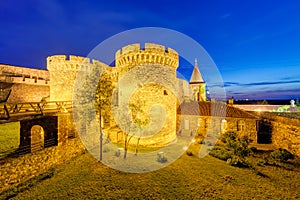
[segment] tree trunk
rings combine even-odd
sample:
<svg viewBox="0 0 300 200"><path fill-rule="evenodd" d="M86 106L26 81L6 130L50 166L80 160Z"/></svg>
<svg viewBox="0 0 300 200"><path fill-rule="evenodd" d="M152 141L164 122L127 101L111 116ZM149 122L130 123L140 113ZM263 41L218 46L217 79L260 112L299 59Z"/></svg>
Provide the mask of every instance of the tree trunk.
<svg viewBox="0 0 300 200"><path fill-rule="evenodd" d="M135 155L139 154L138 153L138 147L140 139L140 136L137 141Z"/></svg>
<svg viewBox="0 0 300 200"><path fill-rule="evenodd" d="M127 145L127 139L128 135L125 136L124 145L124 157L122 158L126 159L127 153L127 147L128 143Z"/></svg>

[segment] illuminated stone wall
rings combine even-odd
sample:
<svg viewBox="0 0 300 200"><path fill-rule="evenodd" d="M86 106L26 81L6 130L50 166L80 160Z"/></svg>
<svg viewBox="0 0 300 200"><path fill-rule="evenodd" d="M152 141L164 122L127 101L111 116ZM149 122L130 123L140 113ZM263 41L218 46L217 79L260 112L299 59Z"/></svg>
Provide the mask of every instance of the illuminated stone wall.
<svg viewBox="0 0 300 200"><path fill-rule="evenodd" d="M178 83L176 80L176 70L178 66L178 53L172 49L160 45L149 43L145 43L145 48L141 49L140 44L134 44L126 46L116 52L116 67L118 71L118 81L121 81L126 76L131 78L119 85L118 92L119 105L127 102L122 102L122 97L136 81L138 86L131 95L129 104L137 105L142 102L141 110L142 110L145 119L150 119L150 110L152 106L159 105L164 109L166 114L165 119L165 123L159 133L154 136L151 135L151 128L145 128L143 135L152 136L140 141L140 145L157 146L164 145L172 141L176 138L176 110L177 98L170 90L177 88ZM131 113L134 115L138 115L141 113ZM161 117L160 121L162 120L163 116L157 115ZM151 125L151 119L148 125Z"/></svg>
<svg viewBox="0 0 300 200"><path fill-rule="evenodd" d="M9 89L11 91L10 95L7 101L11 103L20 102L39 102L44 98L49 97L50 94L49 89L50 75L48 71L44 70L34 69L0 64L0 90L3 95L1 95L1 100L3 100L7 97Z"/></svg>
<svg viewBox="0 0 300 200"><path fill-rule="evenodd" d="M102 66L108 67L107 65L96 60L92 60L92 61L88 58L77 56L69 56L69 58L65 55L56 55L47 57L47 68L50 73L50 101L71 101L73 97L74 84L77 77L78 73L86 73L94 69L91 68ZM79 90L82 88L74 88Z"/></svg>
<svg viewBox="0 0 300 200"><path fill-rule="evenodd" d="M257 140L256 121L256 119L238 118L226 117L226 123L222 125L222 121L224 118L219 117L203 116L185 115L181 115L177 117L179 117L181 127L180 125L179 129L183 131L181 131L182 135L186 136L190 136L190 135L192 131L193 136L201 135L204 136L207 134L218 136L222 133L226 132L227 131L232 131L236 132L238 137L247 136L254 142L258 141ZM244 126L242 130L238 128L238 123L240 122L242 121L244 122ZM189 129L186 129L185 124L188 123L184 121L188 120L189 126L188 124Z"/></svg>
<svg viewBox="0 0 300 200"><path fill-rule="evenodd" d="M272 137L272 144L277 148L283 148L298 156L300 156L300 120L298 119L286 118L288 117L275 116L270 113L261 113L261 117L270 120L271 124L272 132L271 131Z"/></svg>
<svg viewBox="0 0 300 200"><path fill-rule="evenodd" d="M8 102L12 103L29 102L39 102L44 98L45 98L49 97L50 91L50 90L49 86L35 85L25 84L21 84L17 83L12 85L11 90L12 90L10 95L8 99Z"/></svg>

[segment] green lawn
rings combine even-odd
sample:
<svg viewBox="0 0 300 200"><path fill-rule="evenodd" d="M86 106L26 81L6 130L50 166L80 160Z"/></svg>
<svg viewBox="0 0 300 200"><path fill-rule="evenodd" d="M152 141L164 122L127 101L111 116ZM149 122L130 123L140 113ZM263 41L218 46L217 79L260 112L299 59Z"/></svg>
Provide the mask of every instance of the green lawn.
<svg viewBox="0 0 300 200"><path fill-rule="evenodd" d="M300 198L299 187L300 189L300 173L299 160L289 163L272 166L257 166L255 167L267 177L256 175L252 170L233 167L220 160L210 156L200 159L197 155L200 145L194 143L190 148L194 155L190 156L185 154L179 159L167 167L157 171L139 174L131 174L118 171L110 168L97 161L88 153L81 155L69 162L61 165L54 168L54 175L35 184L29 184L28 189L18 194L14 199L295 199ZM257 162L263 155L257 155L250 160L253 163Z"/></svg>
<svg viewBox="0 0 300 200"><path fill-rule="evenodd" d="M10 123L0 124L0 159L13 152L18 148L20 139L20 133L19 135L20 129L20 123L18 122L14 122Z"/></svg>

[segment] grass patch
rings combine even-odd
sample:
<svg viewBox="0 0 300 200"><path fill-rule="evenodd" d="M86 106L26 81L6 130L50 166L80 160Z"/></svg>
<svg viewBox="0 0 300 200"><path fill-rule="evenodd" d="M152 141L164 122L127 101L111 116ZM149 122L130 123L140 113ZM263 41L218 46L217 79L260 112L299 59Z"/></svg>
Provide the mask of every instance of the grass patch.
<svg viewBox="0 0 300 200"><path fill-rule="evenodd" d="M38 182L22 192L19 191L15 199L112 199L295 199L300 198L300 194L296 192L300 187L300 177L299 168L296 164L293 171L273 166L257 166L259 170L269 178L265 178L257 175L248 169L232 167L225 162L211 156L207 156L201 159L196 156L190 156L184 154L176 161L170 165L160 170L147 173L136 174L121 172L110 168L94 159L90 154L84 154L75 158L70 162L60 165L55 168L55 172L51 178ZM195 155L199 152L200 144L192 144L189 149ZM254 163L259 159L264 156L264 152L255 157L249 156L250 161ZM285 165L292 163L282 163Z"/></svg>
<svg viewBox="0 0 300 200"><path fill-rule="evenodd" d="M55 171L54 168L52 168L46 172L39 175L29 180L11 188L10 189L5 191L0 194L0 199L9 199L14 197L18 195L18 194L30 189L31 188L35 186L39 183L47 179L51 178L54 174Z"/></svg>
<svg viewBox="0 0 300 200"><path fill-rule="evenodd" d="M18 122L14 122L10 123L0 124L0 159L1 159L14 152L14 151L18 149L19 145L20 137L20 123Z"/></svg>

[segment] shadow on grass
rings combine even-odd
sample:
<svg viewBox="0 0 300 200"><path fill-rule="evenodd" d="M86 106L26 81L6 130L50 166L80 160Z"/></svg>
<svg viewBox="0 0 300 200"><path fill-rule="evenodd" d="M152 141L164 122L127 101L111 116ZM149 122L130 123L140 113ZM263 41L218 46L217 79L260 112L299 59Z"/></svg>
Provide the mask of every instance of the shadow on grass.
<svg viewBox="0 0 300 200"><path fill-rule="evenodd" d="M48 170L48 171L37 176L28 180L28 181L21 183L20 184L0 193L0 199L8 199L12 198L16 196L20 193L30 189L31 188L35 186L39 183L43 181L52 177L55 173L55 169L53 168L52 168Z"/></svg>

